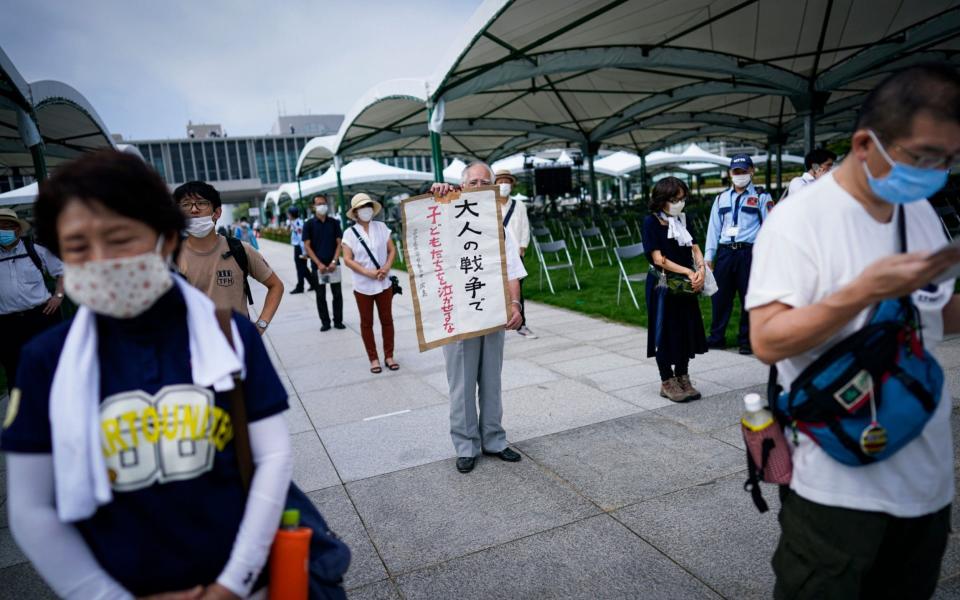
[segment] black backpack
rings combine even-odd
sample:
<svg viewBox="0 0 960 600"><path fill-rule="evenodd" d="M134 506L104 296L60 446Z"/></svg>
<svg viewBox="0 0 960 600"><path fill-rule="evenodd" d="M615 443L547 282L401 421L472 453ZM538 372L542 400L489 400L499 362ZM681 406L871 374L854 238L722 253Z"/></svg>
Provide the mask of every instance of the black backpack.
<svg viewBox="0 0 960 600"><path fill-rule="evenodd" d="M253 300L251 291L248 280L249 272L249 265L247 255L240 240L232 236L225 236L229 249L227 252L223 253L221 257L225 259L232 257L240 268L243 274L243 278L244 292L249 305L253 305Z"/></svg>

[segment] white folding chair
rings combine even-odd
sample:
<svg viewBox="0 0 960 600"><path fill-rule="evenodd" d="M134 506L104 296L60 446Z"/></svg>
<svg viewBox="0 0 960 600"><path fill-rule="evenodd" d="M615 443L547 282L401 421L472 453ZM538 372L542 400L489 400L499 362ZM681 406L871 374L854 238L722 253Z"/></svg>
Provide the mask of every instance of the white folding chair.
<svg viewBox="0 0 960 600"><path fill-rule="evenodd" d="M559 270L569 270L570 278L576 286L577 290L581 290L575 270L574 264L571 257L565 240L560 240L543 243L539 243L534 239L535 248L537 253L540 266L540 270L538 282L541 290L544 276L546 277L551 294L555 294L555 292L550 275L550 271ZM555 255L557 262L552 264L548 264L545 255L549 253ZM561 257L561 252L565 260Z"/></svg>
<svg viewBox="0 0 960 600"><path fill-rule="evenodd" d="M584 256L587 260L591 269L595 267L591 256L591 252L597 250L602 250L609 264L613 264L609 254L609 250L600 228L596 227L581 229L580 234L581 245L580 260L580 264L582 267Z"/></svg>
<svg viewBox="0 0 960 600"><path fill-rule="evenodd" d="M616 257L620 273L618 280L617 299L617 304L620 305L621 288L625 283L636 309L640 309L636 296L632 287L631 282L635 282L640 283L645 281L647 276L647 272L629 274L626 269L623 260L627 260L635 258L644 254L643 243L630 244L632 245L618 247L614 248L614 253Z"/></svg>

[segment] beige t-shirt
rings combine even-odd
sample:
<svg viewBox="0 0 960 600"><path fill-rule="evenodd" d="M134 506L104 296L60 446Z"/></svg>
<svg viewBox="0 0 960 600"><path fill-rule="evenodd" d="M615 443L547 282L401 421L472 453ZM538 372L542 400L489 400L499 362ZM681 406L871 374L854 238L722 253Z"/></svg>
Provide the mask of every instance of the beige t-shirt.
<svg viewBox="0 0 960 600"><path fill-rule="evenodd" d="M218 243L211 251L201 253L192 249L184 243L178 259L178 269L189 282L212 299L218 308L231 308L241 314L247 315L247 302L244 292L242 271L232 256L223 258L229 247L225 238L218 235ZM274 273L261 254L254 249L246 242L242 242L248 261L250 278L263 283Z"/></svg>

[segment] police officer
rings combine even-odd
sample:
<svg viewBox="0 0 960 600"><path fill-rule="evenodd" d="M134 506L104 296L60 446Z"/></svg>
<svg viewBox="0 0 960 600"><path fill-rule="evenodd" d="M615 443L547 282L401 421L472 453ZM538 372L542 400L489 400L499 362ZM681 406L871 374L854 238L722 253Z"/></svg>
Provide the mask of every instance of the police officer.
<svg viewBox="0 0 960 600"><path fill-rule="evenodd" d="M712 319L711 332L707 341L710 348L722 348L726 347L725 330L732 312L734 293L740 293L741 313L738 341L740 354L751 354L748 313L743 310L752 259L752 246L762 224L773 204L772 198L763 189L752 184L754 165L749 155L739 154L731 158L729 173L733 186L717 196L712 206L706 241L705 259L714 273L719 289L712 297Z"/></svg>
<svg viewBox="0 0 960 600"><path fill-rule="evenodd" d="M0 327L4 340L0 347L0 365L5 371L8 391L14 387L22 346L36 335L60 321L60 305L64 297L63 284L63 266L59 259L42 246L37 245L23 236L31 230L29 223L20 219L12 209L0 209ZM44 277L45 273L56 278L56 287L53 294L47 289Z"/></svg>

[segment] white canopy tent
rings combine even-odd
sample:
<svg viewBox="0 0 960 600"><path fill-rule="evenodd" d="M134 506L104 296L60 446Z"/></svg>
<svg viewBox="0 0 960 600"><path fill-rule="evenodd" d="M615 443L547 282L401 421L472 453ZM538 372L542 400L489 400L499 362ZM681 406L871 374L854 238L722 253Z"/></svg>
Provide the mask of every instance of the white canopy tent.
<svg viewBox="0 0 960 600"><path fill-rule="evenodd" d="M515 175L522 174L527 170L525 166L528 159L524 154L516 154L498 161L492 164L491 167L495 172L501 170L506 170ZM554 163L550 160L534 156L529 158L534 168L549 166Z"/></svg>
<svg viewBox="0 0 960 600"><path fill-rule="evenodd" d="M629 150L644 156L689 140L726 140L758 146L780 154L784 146L809 147L849 132L865 93L891 71L922 60L960 61L956 43L960 32L960 5L950 0L911 0L908 11L900 0L800 0L774 3L728 0L555 0L545 15L542 3L519 0L485 0L468 20L429 78L388 81L370 90L349 112L333 142L318 152L342 157L433 153L435 165L443 154L494 161L513 154L557 147L579 148L587 168L601 148Z"/></svg>
<svg viewBox="0 0 960 600"><path fill-rule="evenodd" d="M19 206L33 204L36 200L38 193L38 183L34 182L25 186L0 194L0 206ZM143 156L135 145L117 144L116 148L121 151L138 157L143 161Z"/></svg>
<svg viewBox="0 0 960 600"><path fill-rule="evenodd" d="M355 160L345 165L340 172L343 188L359 188L379 196L385 195L387 189L394 189L398 192L415 190L423 184L434 180L433 174L390 166L368 158ZM331 167L319 177L300 182L298 190L298 183L285 183L278 188L277 201L282 200L284 195L295 201L301 198L300 193L307 197L337 189L337 179L335 169Z"/></svg>

